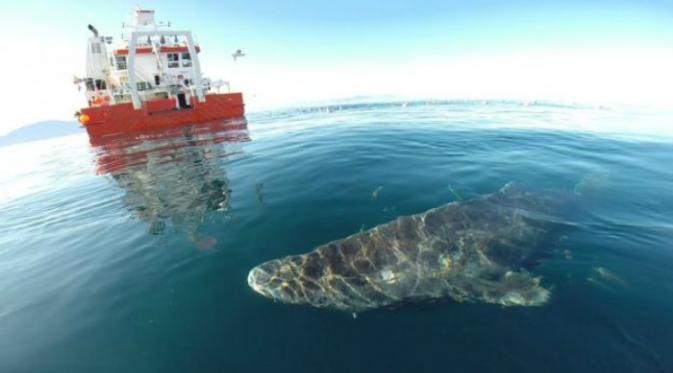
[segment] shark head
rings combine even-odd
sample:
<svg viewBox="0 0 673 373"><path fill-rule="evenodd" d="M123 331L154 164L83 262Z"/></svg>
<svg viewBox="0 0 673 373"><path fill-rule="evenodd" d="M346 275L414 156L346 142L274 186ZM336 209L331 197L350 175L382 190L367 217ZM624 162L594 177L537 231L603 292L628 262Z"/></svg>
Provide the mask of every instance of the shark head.
<svg viewBox="0 0 673 373"><path fill-rule="evenodd" d="M308 263L306 257L293 256L269 261L255 267L249 272L247 280L250 287L257 293L273 300L288 304L311 305L317 307L326 307L333 306L322 284L325 279L322 272L322 267Z"/></svg>

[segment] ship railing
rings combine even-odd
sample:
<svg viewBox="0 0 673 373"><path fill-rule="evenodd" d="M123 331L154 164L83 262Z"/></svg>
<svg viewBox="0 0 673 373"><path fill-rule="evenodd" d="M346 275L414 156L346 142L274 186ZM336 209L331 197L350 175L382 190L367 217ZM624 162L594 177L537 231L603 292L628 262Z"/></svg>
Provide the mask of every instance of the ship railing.
<svg viewBox="0 0 673 373"><path fill-rule="evenodd" d="M218 80L210 82L210 86L215 89L216 89L219 94L220 92L220 88L226 86L227 93L231 93L231 88L230 83L231 82L219 79Z"/></svg>

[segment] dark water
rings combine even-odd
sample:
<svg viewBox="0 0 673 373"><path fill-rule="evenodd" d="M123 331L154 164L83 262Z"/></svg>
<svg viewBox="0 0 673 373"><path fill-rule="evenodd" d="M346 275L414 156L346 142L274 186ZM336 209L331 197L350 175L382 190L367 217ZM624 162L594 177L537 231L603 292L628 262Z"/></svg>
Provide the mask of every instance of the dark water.
<svg viewBox="0 0 673 373"><path fill-rule="evenodd" d="M421 105L360 105L249 115L247 125L240 123L90 143L85 135L0 148L0 372L275 372L540 371L671 372L673 363L673 141L632 135L613 136L593 131L599 123L637 129L638 115L589 108L501 103L428 103ZM451 201L493 192L509 181L582 195L584 208L551 255L533 270L553 292L550 302L541 307L503 308L495 305L440 302L361 313L356 320L349 314L274 303L250 291L245 280L249 269L265 260L308 251L318 245L388 221L400 215L418 213Z"/></svg>

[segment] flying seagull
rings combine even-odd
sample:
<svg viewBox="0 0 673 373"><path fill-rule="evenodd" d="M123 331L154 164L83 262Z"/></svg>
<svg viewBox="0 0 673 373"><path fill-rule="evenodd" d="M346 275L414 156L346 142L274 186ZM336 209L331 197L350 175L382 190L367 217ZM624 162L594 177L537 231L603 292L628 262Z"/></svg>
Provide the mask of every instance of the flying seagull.
<svg viewBox="0 0 673 373"><path fill-rule="evenodd" d="M238 58L246 56L246 55L241 49L237 49L232 55L233 60L236 61L237 61Z"/></svg>

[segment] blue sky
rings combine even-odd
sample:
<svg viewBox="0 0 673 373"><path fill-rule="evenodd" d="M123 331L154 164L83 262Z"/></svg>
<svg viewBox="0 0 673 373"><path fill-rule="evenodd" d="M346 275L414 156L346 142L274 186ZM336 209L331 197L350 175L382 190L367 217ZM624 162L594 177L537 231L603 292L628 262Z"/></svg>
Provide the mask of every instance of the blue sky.
<svg viewBox="0 0 673 373"><path fill-rule="evenodd" d="M284 2L269 0L235 0L231 1L153 1L139 2L143 6L156 9L158 18L172 21L175 26L192 29L206 45L242 45L261 57L271 57L294 63L297 56L312 63L331 62L334 58L341 59L359 58L377 61L419 54L429 58L475 53L486 54L504 50L548 50L558 48L604 48L629 45L673 46L673 1L566 1L562 2L518 1L370 1L343 0L339 1L296 0ZM83 37L81 29L89 22L96 24L102 32L117 35L120 23L138 1L97 2L83 1L59 1L57 6L45 1L20 1L3 7L5 21L19 29L31 28L70 38L72 43Z"/></svg>
<svg viewBox="0 0 673 373"><path fill-rule="evenodd" d="M397 94L395 85L386 82L397 79L400 87L412 87L414 94L421 95L428 90L432 95L461 96L498 96L554 98L582 99L610 95L613 90L583 96L582 87L551 90L534 84L545 73L565 76L558 83L563 83L579 69L582 74L574 87L596 75L599 79L587 86L595 90L611 81L611 75L632 74L625 79L629 85L621 95L613 95L615 100L630 101L626 90L652 90L637 77L645 73L653 85L657 74L667 83L673 67L665 68L669 58L673 61L673 1L568 1L555 3L535 1L376 1L352 0L332 1L296 0L285 2L270 0L229 0L225 1L147 1L139 4L156 10L158 20L170 20L175 28L192 30L204 48L202 62L207 73L224 75L254 100L258 98L268 104L289 95L289 100L327 99L356 94L365 88L367 94ZM34 113L13 122L63 117L83 104L83 98L72 92L72 75L83 73L84 43L88 35L85 24L92 23L104 34L118 37L121 23L138 1L97 2L68 0L56 3L29 0L4 4L0 20L13 33L0 37L5 47L20 48L33 60L49 55L50 63L0 62L4 69L18 70L14 78L36 84L47 82L56 91L64 94L40 116ZM243 48L249 55L235 66L228 56L237 48ZM515 90L511 80L497 78L511 73L527 84ZM444 85L454 87L449 93L430 86L435 78L442 78ZM604 66L612 69L609 76L603 70ZM554 80L547 80L545 86L555 85ZM412 78L418 74L419 85ZM490 85L488 79L499 82Z"/></svg>

